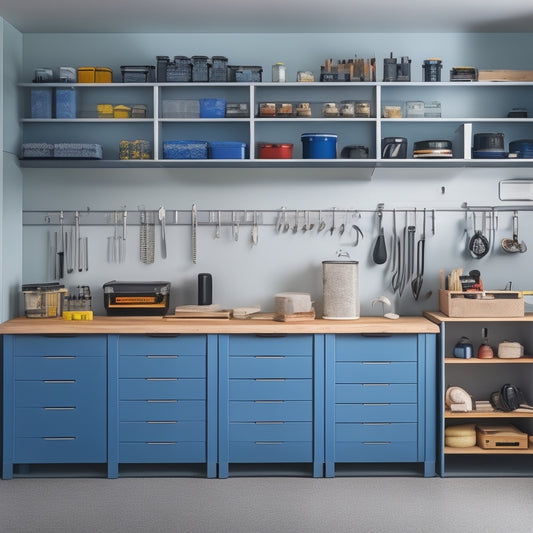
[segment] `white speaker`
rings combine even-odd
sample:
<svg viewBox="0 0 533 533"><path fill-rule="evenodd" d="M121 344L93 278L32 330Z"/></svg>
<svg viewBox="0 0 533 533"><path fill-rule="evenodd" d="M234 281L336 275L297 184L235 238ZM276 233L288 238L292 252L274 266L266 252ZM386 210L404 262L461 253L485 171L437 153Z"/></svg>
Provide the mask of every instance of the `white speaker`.
<svg viewBox="0 0 533 533"><path fill-rule="evenodd" d="M360 315L359 288L358 270L359 266L357 261L345 260L347 261L323 261L323 318L328 319L345 320L358 319Z"/></svg>

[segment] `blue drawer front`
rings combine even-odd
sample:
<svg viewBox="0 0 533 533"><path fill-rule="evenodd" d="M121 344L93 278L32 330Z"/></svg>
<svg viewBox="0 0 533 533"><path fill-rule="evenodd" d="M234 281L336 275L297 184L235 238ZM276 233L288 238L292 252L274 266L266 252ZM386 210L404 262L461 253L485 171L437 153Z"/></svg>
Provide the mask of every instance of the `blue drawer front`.
<svg viewBox="0 0 533 533"><path fill-rule="evenodd" d="M313 405L312 401L256 400L254 401L231 401L229 404L229 419L231 422L238 421L269 421L273 420L280 421L312 421L313 417Z"/></svg>
<svg viewBox="0 0 533 533"><path fill-rule="evenodd" d="M311 355L313 352L313 335L291 335L279 337L266 337L250 335L231 335L229 338L229 355Z"/></svg>
<svg viewBox="0 0 533 533"><path fill-rule="evenodd" d="M234 463L263 462L267 463L286 462L311 462L313 459L313 447L311 442L253 441L255 442L231 442L229 449L229 462Z"/></svg>
<svg viewBox="0 0 533 533"><path fill-rule="evenodd" d="M85 405L92 405L93 401L99 402L101 398L105 398L106 392L106 387L105 376L101 376L98 380L91 380L83 381L83 377L79 380L56 380L34 381L17 381L15 384L15 407L67 407Z"/></svg>
<svg viewBox="0 0 533 533"><path fill-rule="evenodd" d="M130 401L120 401L120 421L134 421L157 420L163 421L172 420L199 420L204 421L206 417L206 409L204 400L144 400L140 401L130 400Z"/></svg>
<svg viewBox="0 0 533 533"><path fill-rule="evenodd" d="M336 361L343 361L417 361L417 335L393 335L389 337L368 337L357 335L336 335L335 342Z"/></svg>
<svg viewBox="0 0 533 533"><path fill-rule="evenodd" d="M106 372L106 357L68 356L64 355L62 356L34 356L16 357L14 361L14 372L16 380L54 380L75 379L87 382L89 380L97 379L101 375L105 376Z"/></svg>
<svg viewBox="0 0 533 533"><path fill-rule="evenodd" d="M417 439L417 423L337 423L335 426L335 436L336 442L365 442L369 441L390 442L407 442L416 443Z"/></svg>
<svg viewBox="0 0 533 533"><path fill-rule="evenodd" d="M16 357L21 356L58 356L62 355L79 356L102 356L107 354L107 342L105 336L91 335L85 335L70 337L49 337L42 335L16 335L14 338L14 354Z"/></svg>
<svg viewBox="0 0 533 533"><path fill-rule="evenodd" d="M417 404L338 404L335 406L336 422L417 422Z"/></svg>
<svg viewBox="0 0 533 533"><path fill-rule="evenodd" d="M344 442L336 443L335 448L335 462L417 462L417 447L416 442L368 442Z"/></svg>
<svg viewBox="0 0 533 533"><path fill-rule="evenodd" d="M84 408L75 407L63 408L19 408L15 409L14 431L15 437L46 437L79 436L90 437L92 433L106 435L106 402L102 400Z"/></svg>
<svg viewBox="0 0 533 533"><path fill-rule="evenodd" d="M207 351L207 337L204 335L182 335L174 337L153 337L145 335L128 335L119 337L119 355L206 355Z"/></svg>
<svg viewBox="0 0 533 533"><path fill-rule="evenodd" d="M241 441L272 441L299 442L312 441L312 422L277 422L262 422L256 423L252 422L246 423L231 423L229 427L229 436L230 442Z"/></svg>
<svg viewBox="0 0 533 533"><path fill-rule="evenodd" d="M92 434L88 437L77 437L70 435L60 438L15 438L13 456L13 463L92 463L99 462L103 463L107 461L107 456L106 433Z"/></svg>
<svg viewBox="0 0 533 533"><path fill-rule="evenodd" d="M160 399L180 399L201 400L206 398L206 383L204 379L150 378L145 379L119 379L119 396L120 400L137 400Z"/></svg>
<svg viewBox="0 0 533 533"><path fill-rule="evenodd" d="M313 361L311 356L242 356L229 358L229 374L230 378L310 378L313 376Z"/></svg>
<svg viewBox="0 0 533 533"><path fill-rule="evenodd" d="M204 442L121 442L119 445L119 463L206 463L206 447Z"/></svg>
<svg viewBox="0 0 533 533"><path fill-rule="evenodd" d="M229 385L229 400L308 400L312 399L312 380L308 379L238 379L231 379Z"/></svg>
<svg viewBox="0 0 533 533"><path fill-rule="evenodd" d="M201 421L197 422L159 421L154 421L150 422L121 422L119 426L119 441L124 442L194 442L205 441L206 428L205 423Z"/></svg>
<svg viewBox="0 0 533 533"><path fill-rule="evenodd" d="M417 364L413 362L368 363L366 362L342 362L335 365L336 383L417 383Z"/></svg>
<svg viewBox="0 0 533 533"><path fill-rule="evenodd" d="M411 383L388 384L372 383L365 384L357 383L346 384L344 383L335 385L335 399L336 403L377 403L381 402L392 403L416 403L417 399L417 383Z"/></svg>
<svg viewBox="0 0 533 533"><path fill-rule="evenodd" d="M190 378L204 378L206 375L206 360L205 356L179 356L175 355L167 356L157 356L149 355L147 356L121 356L119 362L119 374L121 378L175 377Z"/></svg>

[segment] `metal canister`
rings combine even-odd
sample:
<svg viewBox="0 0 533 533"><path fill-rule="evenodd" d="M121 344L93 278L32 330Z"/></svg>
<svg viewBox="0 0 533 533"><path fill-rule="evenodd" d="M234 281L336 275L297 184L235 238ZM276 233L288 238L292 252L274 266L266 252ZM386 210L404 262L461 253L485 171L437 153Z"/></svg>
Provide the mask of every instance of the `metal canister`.
<svg viewBox="0 0 533 533"><path fill-rule="evenodd" d="M330 319L343 320L358 319L360 316L359 287L358 271L359 265L357 261L347 260L341 260L323 261L323 319Z"/></svg>
<svg viewBox="0 0 533 533"><path fill-rule="evenodd" d="M283 83L286 82L286 67L284 63L282 62L278 62L272 66L272 81L275 82L279 82Z"/></svg>

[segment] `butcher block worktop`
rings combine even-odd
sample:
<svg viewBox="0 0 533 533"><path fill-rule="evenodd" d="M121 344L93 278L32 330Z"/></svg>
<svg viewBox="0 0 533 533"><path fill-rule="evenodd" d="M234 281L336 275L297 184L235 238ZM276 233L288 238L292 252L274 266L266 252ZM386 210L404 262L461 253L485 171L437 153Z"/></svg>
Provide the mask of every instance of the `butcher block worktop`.
<svg viewBox="0 0 533 533"><path fill-rule="evenodd" d="M355 334L435 334L439 332L438 326L422 316L407 316L394 320L381 317L362 317L356 320L329 320L319 319L294 322L278 322L271 320L247 319L202 319L162 317L117 317L95 316L93 321L70 321L59 318L33 318L19 317L0 324L0 334L164 334L311 334L340 334L344 333Z"/></svg>

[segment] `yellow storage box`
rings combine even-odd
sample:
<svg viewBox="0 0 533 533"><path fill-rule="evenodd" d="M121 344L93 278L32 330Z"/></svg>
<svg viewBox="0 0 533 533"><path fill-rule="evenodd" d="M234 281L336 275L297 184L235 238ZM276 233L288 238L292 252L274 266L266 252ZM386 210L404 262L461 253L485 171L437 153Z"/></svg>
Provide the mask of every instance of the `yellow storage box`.
<svg viewBox="0 0 533 533"><path fill-rule="evenodd" d="M112 83L112 69L105 67L78 67L78 83Z"/></svg>

